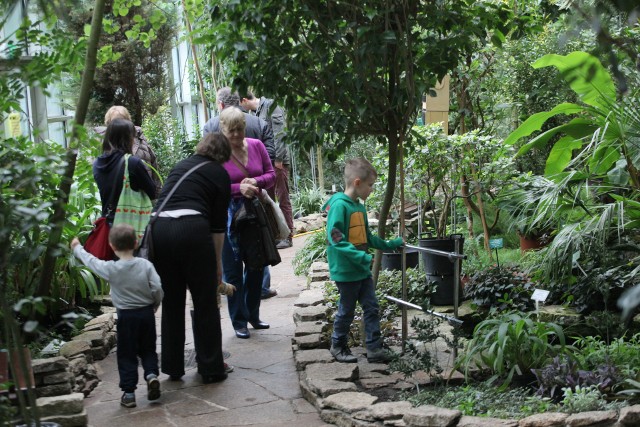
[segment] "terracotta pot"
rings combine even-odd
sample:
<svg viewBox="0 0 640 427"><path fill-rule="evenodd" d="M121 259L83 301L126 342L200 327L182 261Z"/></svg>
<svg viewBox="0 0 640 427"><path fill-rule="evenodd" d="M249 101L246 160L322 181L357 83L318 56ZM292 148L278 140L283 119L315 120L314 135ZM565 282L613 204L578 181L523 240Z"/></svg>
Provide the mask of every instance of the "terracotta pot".
<svg viewBox="0 0 640 427"><path fill-rule="evenodd" d="M520 245L520 249L522 253L529 250L537 250L545 246L550 242L546 241L542 241L542 236L529 236L519 235Z"/></svg>

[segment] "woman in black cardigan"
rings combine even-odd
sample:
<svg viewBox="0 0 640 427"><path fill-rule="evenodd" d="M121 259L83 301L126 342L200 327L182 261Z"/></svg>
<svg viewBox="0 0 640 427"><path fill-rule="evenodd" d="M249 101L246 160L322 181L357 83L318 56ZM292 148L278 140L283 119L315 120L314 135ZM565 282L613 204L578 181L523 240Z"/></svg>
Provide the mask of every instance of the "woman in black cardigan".
<svg viewBox="0 0 640 427"><path fill-rule="evenodd" d="M112 226L119 197L122 191L124 172L124 163L123 158L125 154L131 154L135 135L135 127L132 122L122 119L115 119L108 126L105 133L102 147L104 152L93 162L93 175L99 189L102 206L102 216L106 217L108 224ZM129 177L132 189L136 191L144 191L152 200L156 198L156 187L141 159L131 155L128 162Z"/></svg>

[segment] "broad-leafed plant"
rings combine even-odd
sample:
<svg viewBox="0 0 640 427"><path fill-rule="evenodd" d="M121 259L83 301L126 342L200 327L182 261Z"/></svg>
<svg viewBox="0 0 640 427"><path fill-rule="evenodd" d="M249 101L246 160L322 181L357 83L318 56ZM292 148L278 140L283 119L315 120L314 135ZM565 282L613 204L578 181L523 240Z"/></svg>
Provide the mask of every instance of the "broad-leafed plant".
<svg viewBox="0 0 640 427"><path fill-rule="evenodd" d="M514 313L508 313L496 318L486 320L478 324L474 330L473 337L467 344L464 352L457 361L457 366L463 369L465 377L469 380L473 369L488 370L491 375L489 382L501 383L499 389L503 390L509 386L515 375L526 375L533 369L541 368L554 357L566 351L565 335L561 327L554 323L540 322L534 321L529 315Z"/></svg>
<svg viewBox="0 0 640 427"><path fill-rule="evenodd" d="M596 58L584 52L574 52L564 56L547 54L532 65L536 68L554 66L579 97L581 103L561 103L549 111L534 114L524 122L504 141L509 146L539 130L549 118L562 114L572 117L567 122L541 133L527 141L519 150L519 155L548 143L556 136L561 136L554 144L547 159L544 179L547 185L531 187L521 209L528 212L531 219L529 227L542 225L552 219L560 226L541 266L544 277L554 280L570 277L573 269L592 253L601 252L620 240L622 234L636 234L640 226L640 112L637 89L620 100L616 96L616 88L610 75ZM630 255L638 266L638 253Z"/></svg>

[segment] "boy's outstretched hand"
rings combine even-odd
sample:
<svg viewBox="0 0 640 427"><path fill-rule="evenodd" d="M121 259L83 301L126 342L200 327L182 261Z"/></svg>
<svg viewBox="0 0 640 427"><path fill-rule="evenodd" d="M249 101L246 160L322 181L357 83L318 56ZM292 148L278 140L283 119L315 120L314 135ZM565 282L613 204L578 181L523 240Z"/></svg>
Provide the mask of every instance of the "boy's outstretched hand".
<svg viewBox="0 0 640 427"><path fill-rule="evenodd" d="M70 248L73 250L76 246L80 245L80 242L78 238L76 237L74 237L70 244Z"/></svg>

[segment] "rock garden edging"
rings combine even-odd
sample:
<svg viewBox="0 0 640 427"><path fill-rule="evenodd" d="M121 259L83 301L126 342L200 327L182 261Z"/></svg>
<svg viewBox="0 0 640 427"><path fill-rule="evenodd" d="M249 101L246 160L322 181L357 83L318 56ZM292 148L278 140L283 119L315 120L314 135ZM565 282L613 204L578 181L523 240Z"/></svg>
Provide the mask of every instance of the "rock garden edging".
<svg viewBox="0 0 640 427"><path fill-rule="evenodd" d="M361 347L352 349L359 362L355 364L336 363L329 351L327 342L321 337L328 329L327 309L324 305L323 285L329 280L328 267L326 263L317 262L312 265L309 275L308 289L302 292L295 304L294 321L296 325L295 335L292 339L292 347L301 390L304 398L316 407L323 421L343 427L372 427L376 426L419 427L429 426L442 427L579 427L640 426L640 405L626 407L619 411L599 411L574 414L554 413L536 414L520 420L509 420L492 418L465 416L459 411L427 405L413 407L408 401L386 402L375 403L379 400L374 391L382 387L391 387L398 390L414 387L405 381L402 374L390 373L387 365L368 363Z"/></svg>

